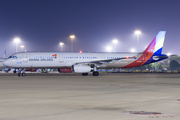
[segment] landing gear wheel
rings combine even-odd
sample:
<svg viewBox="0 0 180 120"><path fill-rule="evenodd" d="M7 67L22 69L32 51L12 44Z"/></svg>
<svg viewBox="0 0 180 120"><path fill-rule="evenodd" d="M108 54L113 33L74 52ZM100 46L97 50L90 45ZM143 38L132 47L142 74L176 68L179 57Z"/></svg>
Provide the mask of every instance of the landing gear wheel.
<svg viewBox="0 0 180 120"><path fill-rule="evenodd" d="M24 73L22 73L23 78L25 76L27 75Z"/></svg>
<svg viewBox="0 0 180 120"><path fill-rule="evenodd" d="M13 73L16 73L16 70L14 70Z"/></svg>
<svg viewBox="0 0 180 120"><path fill-rule="evenodd" d="M94 71L93 74L93 76L99 76L99 72L98 71Z"/></svg>
<svg viewBox="0 0 180 120"><path fill-rule="evenodd" d="M82 73L83 76L87 76L89 74L87 73Z"/></svg>

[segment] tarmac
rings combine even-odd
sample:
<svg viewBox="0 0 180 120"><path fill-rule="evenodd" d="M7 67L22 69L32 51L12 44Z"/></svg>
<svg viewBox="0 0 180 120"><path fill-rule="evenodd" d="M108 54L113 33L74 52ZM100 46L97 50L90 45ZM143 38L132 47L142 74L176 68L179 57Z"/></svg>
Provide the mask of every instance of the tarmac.
<svg viewBox="0 0 180 120"><path fill-rule="evenodd" d="M103 73L98 76L82 76L79 74L61 74L53 73L45 74L27 73L27 77L18 77L17 74L9 73L0 73L0 120L145 120L154 118L160 120L180 120L180 74L144 73Z"/></svg>

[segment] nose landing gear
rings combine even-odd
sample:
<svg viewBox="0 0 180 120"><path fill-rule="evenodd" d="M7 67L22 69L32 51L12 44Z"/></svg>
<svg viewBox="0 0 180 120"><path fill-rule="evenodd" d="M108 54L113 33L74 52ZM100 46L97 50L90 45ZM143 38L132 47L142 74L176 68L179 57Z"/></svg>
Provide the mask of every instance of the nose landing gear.
<svg viewBox="0 0 180 120"><path fill-rule="evenodd" d="M24 69L17 69L19 78L22 74L23 77L26 76L25 71Z"/></svg>
<svg viewBox="0 0 180 120"><path fill-rule="evenodd" d="M27 75L24 73L22 73L23 78L25 76Z"/></svg>

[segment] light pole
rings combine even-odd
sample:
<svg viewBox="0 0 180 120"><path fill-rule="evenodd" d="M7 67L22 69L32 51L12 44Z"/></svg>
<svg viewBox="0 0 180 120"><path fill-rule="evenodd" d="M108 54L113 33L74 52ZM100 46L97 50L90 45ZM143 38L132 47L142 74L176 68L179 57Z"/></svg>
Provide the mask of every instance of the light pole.
<svg viewBox="0 0 180 120"><path fill-rule="evenodd" d="M137 30L138 31L135 31L136 36L137 34L137 52L139 52L139 36L141 33L141 31Z"/></svg>
<svg viewBox="0 0 180 120"><path fill-rule="evenodd" d="M16 52L18 52L18 47L17 46L19 41L20 43L20 38L14 38L14 40L16 43Z"/></svg>
<svg viewBox="0 0 180 120"><path fill-rule="evenodd" d="M117 39L114 39L113 42L115 45L114 52L116 52L116 45L118 41Z"/></svg>
<svg viewBox="0 0 180 120"><path fill-rule="evenodd" d="M63 52L63 47L64 43L62 42L59 43L61 47L61 52Z"/></svg>
<svg viewBox="0 0 180 120"><path fill-rule="evenodd" d="M76 37L73 35L70 36L71 40L71 52L73 52L73 39Z"/></svg>
<svg viewBox="0 0 180 120"><path fill-rule="evenodd" d="M24 45L19 46L23 49L22 50L23 52Z"/></svg>

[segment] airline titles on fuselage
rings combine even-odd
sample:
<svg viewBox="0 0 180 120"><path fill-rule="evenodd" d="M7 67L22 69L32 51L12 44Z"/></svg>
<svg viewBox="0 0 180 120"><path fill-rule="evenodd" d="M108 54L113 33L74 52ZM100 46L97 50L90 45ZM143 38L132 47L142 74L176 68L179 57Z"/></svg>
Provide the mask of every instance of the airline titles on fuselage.
<svg viewBox="0 0 180 120"><path fill-rule="evenodd" d="M33 58L29 59L29 61L53 61L53 58L47 59L44 58L40 59L31 59Z"/></svg>

